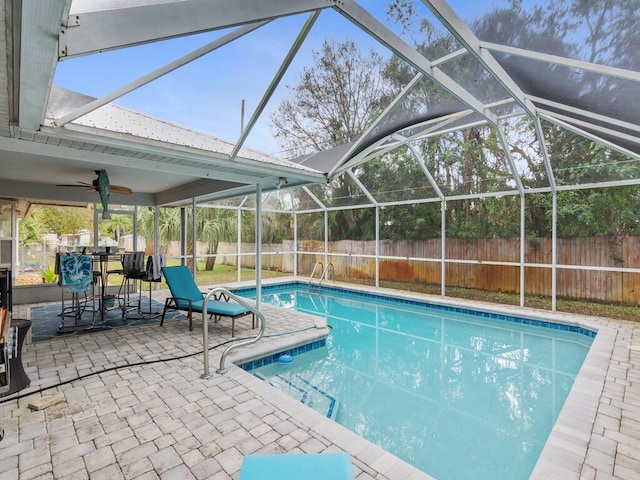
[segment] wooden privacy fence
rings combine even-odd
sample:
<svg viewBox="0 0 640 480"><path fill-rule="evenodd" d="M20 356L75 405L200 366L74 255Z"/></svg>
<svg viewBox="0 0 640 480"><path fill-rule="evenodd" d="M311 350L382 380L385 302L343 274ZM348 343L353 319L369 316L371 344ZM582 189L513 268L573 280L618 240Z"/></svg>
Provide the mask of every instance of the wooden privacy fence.
<svg viewBox="0 0 640 480"><path fill-rule="evenodd" d="M611 303L640 304L640 274L631 270L640 268L640 236L608 236L604 237L557 238L557 294L559 298L586 300ZM446 239L446 286L470 288L497 292L520 293L520 256L521 244L519 238L465 239ZM379 267L380 280L430 284L441 284L441 243L440 238L414 241L381 240L379 251L380 258ZM374 241L342 240L328 243L328 261L334 264L336 277L341 280L360 279L375 281L375 262L376 246ZM552 274L552 240L547 238L538 238L525 241L525 295L551 296ZM263 244L263 267L293 273L293 241L289 240L279 244ZM323 241L298 241L298 275L309 275L317 261L325 262ZM237 263L237 244L220 244L218 262L233 265ZM255 255L242 256L242 266L255 269ZM255 244L242 244L242 251L249 254L255 251ZM608 270L596 270L588 267L601 267ZM503 265L510 262L517 265Z"/></svg>

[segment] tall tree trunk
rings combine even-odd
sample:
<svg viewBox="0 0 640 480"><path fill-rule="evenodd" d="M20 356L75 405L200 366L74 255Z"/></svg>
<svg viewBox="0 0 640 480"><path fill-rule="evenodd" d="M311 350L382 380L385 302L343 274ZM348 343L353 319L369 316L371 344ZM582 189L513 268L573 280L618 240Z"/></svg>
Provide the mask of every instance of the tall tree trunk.
<svg viewBox="0 0 640 480"><path fill-rule="evenodd" d="M219 240L210 240L208 246L208 254L216 255L218 250ZM214 269L216 258L215 256L207 256L205 270L210 271Z"/></svg>

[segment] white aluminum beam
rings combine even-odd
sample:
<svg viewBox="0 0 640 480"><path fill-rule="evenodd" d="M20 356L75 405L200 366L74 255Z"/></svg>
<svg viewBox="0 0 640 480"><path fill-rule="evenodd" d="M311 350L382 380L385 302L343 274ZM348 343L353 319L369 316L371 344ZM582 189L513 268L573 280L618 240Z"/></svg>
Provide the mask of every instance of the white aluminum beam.
<svg viewBox="0 0 640 480"><path fill-rule="evenodd" d="M530 95L526 95L535 103L542 104L559 110L577 115L594 120L599 122L617 126L640 134L640 125L624 121L578 108L539 97ZM597 129L602 127L594 124L591 128ZM609 134L614 134L613 132Z"/></svg>
<svg viewBox="0 0 640 480"><path fill-rule="evenodd" d="M187 35L226 28L331 7L331 3L324 0L248 0L200 0L164 1L153 4L146 2L138 5L124 2L101 2L98 6L101 10L95 10L90 0L79 1L74 0L74 9L76 2L80 4L76 10L72 10L66 23L60 30L59 58L62 59Z"/></svg>
<svg viewBox="0 0 640 480"><path fill-rule="evenodd" d="M41 124L44 117L57 61L57 39L54 33L58 31L61 19L66 16L71 0L22 0L22 25L15 28L20 31L19 97L19 125L36 131Z"/></svg>
<svg viewBox="0 0 640 480"><path fill-rule="evenodd" d="M380 22L367 11L351 0L343 0L334 7L352 22L371 35L402 58L419 71L430 77L443 88L479 114L494 124L496 115L491 111L476 98L437 67L433 67L432 63Z"/></svg>
<svg viewBox="0 0 640 480"><path fill-rule="evenodd" d="M556 192L572 190L599 189L604 188L624 186L640 186L640 179L629 179L623 180L593 183L568 185L560 185L556 187ZM432 198L412 199L408 200L385 202L379 202L375 204L349 205L350 206L332 207L328 208L329 211L340 210L358 209L377 206L381 207L440 202L442 200L436 196ZM480 194L455 195L445 196L443 200L448 201L489 198L499 198L505 196L515 196L522 195L516 190L510 190L512 191L488 192ZM552 193L551 187L541 187L543 188L525 189L525 195L546 193L547 194ZM299 210L296 213L316 213L323 212L324 208Z"/></svg>
<svg viewBox="0 0 640 480"><path fill-rule="evenodd" d="M495 128L501 145L508 162L510 169L518 190L522 194L524 194L524 188L518 171L516 167L515 162L511 153L507 139L503 129L501 125L497 124L496 123Z"/></svg>
<svg viewBox="0 0 640 480"><path fill-rule="evenodd" d="M433 124L432 126L410 137L404 137L399 134L392 134L366 149L345 163L339 168L334 170L330 178L337 176L345 171L376 157L382 155L403 145L415 140L428 137L430 132L432 132L471 113L471 110L467 110L441 117L435 120L429 120L423 124ZM379 149L379 145L390 138L395 138L402 139L395 143ZM412 127L420 127L419 123ZM456 127L456 131L463 127Z"/></svg>
<svg viewBox="0 0 640 480"><path fill-rule="evenodd" d="M237 265L237 282L241 282L242 278L241 272L242 273L241 255L242 249L242 212L239 207L237 210L237 236L236 251L237 257L236 255L237 261L236 259Z"/></svg>
<svg viewBox="0 0 640 480"><path fill-rule="evenodd" d="M636 153L623 148L598 136L579 128L580 126L588 128L595 128L591 123L584 122L552 112L539 109L540 117L545 119L550 122L562 127L591 140L601 144L613 150L633 158L640 160L640 156ZM613 131L600 127L595 130L612 135L618 133L617 136L631 142L640 144L640 139L629 135L622 136L619 132Z"/></svg>
<svg viewBox="0 0 640 480"><path fill-rule="evenodd" d="M619 138L622 140L640 145L640 138L633 135L626 134L622 132L597 125L566 115L560 114L560 113L539 108L539 112L541 117L551 121L553 119L569 124L573 124L580 127L588 128L607 135ZM606 141L595 135L591 135L591 138L610 147L632 155L632 153L627 151L621 147Z"/></svg>
<svg viewBox="0 0 640 480"><path fill-rule="evenodd" d="M547 171L548 180L551 190L555 196L556 183L553 171L547 149L542 127L539 116L533 116L532 119L533 126L537 136L541 150L541 155L545 169L546 173Z"/></svg>
<svg viewBox="0 0 640 480"><path fill-rule="evenodd" d="M378 288L380 287L380 209L378 205L376 205L375 210L375 266L375 287Z"/></svg>
<svg viewBox="0 0 640 480"><path fill-rule="evenodd" d="M243 26L224 36L211 42L204 46L160 68L155 70L124 86L69 113L58 119L52 121L53 126L60 127L129 93L209 53L241 37L266 24L268 22L260 22Z"/></svg>
<svg viewBox="0 0 640 480"><path fill-rule="evenodd" d="M369 191L368 189L360 180L354 173L352 170L347 170L346 173L362 191L372 204L377 207L378 203L374 197Z"/></svg>
<svg viewBox="0 0 640 480"><path fill-rule="evenodd" d="M425 175L429 183L434 190L437 196L441 201L445 201L445 197L426 164L425 160L418 150L409 142L408 146L416 161Z"/></svg>
<svg viewBox="0 0 640 480"><path fill-rule="evenodd" d="M421 0L447 28L450 32L461 44L465 46L471 55L489 72L496 78L510 95L520 104L523 109L533 117L536 117L536 107L531 101L527 99L524 93L516 83L506 72L488 50L481 50L479 40L462 20L457 15L445 0ZM549 164L544 138L541 130L538 130L538 140L545 163ZM551 182L555 183L551 177ZM497 128L497 122L494 122Z"/></svg>
<svg viewBox="0 0 640 480"><path fill-rule="evenodd" d="M618 78L631 81L640 82L640 72L633 71L575 59L540 52L536 52L520 48L486 42L480 42L480 48L522 57L543 62L559 65L570 68L583 70L606 76Z"/></svg>
<svg viewBox="0 0 640 480"><path fill-rule="evenodd" d="M468 54L467 50L463 48L431 61L431 65L435 67L441 65L459 57Z"/></svg>
<svg viewBox="0 0 640 480"><path fill-rule="evenodd" d="M301 187L310 197L321 209L321 210L326 212L327 208L306 186Z"/></svg>
<svg viewBox="0 0 640 480"><path fill-rule="evenodd" d="M418 73L407 84L384 110L360 136L343 156L335 165L329 173L329 177L332 177L333 173L341 167L342 167L344 163L350 159L353 153L362 145L364 140L386 117L395 107L412 89L423 77L423 73Z"/></svg>
<svg viewBox="0 0 640 480"><path fill-rule="evenodd" d="M557 191L583 190L588 189L599 189L615 187L626 186L640 186L640 178L633 179L613 180L608 181L598 182L594 182L579 184L561 185L557 186Z"/></svg>
<svg viewBox="0 0 640 480"><path fill-rule="evenodd" d="M258 200L261 199L262 193L261 185L259 183L255 185L256 191L255 228L256 253L255 260L256 269L255 273L256 289L256 296L255 301L257 309L260 309L262 293L262 232L263 228L262 211L262 203ZM261 321L265 321L263 317ZM261 328L265 328L263 324Z"/></svg>
<svg viewBox="0 0 640 480"><path fill-rule="evenodd" d="M260 116L290 65L317 19L320 13L320 9L311 14L303 26L267 89L263 95L257 107L247 125L243 130L233 150L230 155L230 160L234 160L238 154L247 137Z"/></svg>
<svg viewBox="0 0 640 480"><path fill-rule="evenodd" d="M440 260L441 270L441 296L445 297L446 293L446 247L447 243L446 228L446 199L441 202L441 256Z"/></svg>
<svg viewBox="0 0 640 480"><path fill-rule="evenodd" d="M422 0L422 2L443 24L450 32L484 68L492 74L511 96L531 115L535 115L535 107L531 102L527 100L521 89L505 71L502 67L489 52L482 51L480 47L480 41L469 28L466 23L462 21L445 0Z"/></svg>
<svg viewBox="0 0 640 480"><path fill-rule="evenodd" d="M525 287L526 289L525 278L526 244L526 206L525 195L521 195L520 202L520 264L519 268L520 292L520 307L525 307Z"/></svg>

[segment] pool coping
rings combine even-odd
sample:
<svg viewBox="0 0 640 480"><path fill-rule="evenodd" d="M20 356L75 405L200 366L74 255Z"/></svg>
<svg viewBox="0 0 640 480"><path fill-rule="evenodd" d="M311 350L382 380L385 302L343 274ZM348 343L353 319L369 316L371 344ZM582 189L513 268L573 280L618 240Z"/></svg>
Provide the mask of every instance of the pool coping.
<svg viewBox="0 0 640 480"><path fill-rule="evenodd" d="M533 314L523 314L519 312L497 312L498 308L482 308L486 306L470 308L468 304L460 305L455 305L451 302L437 302L430 298L428 299L411 296L410 292L391 293L385 294L354 288L331 285L325 285L321 287L321 291L337 292L346 291L360 294L365 298L374 298L383 300L398 301L397 303L418 306L426 306L434 309L449 312L461 313L472 316L477 316L489 320L496 320L573 332L592 338L596 336L599 326L591 326L587 328L584 323L567 319L563 320L551 319ZM295 285L308 285L304 282L289 282L287 283L266 285L267 288L272 287ZM234 288L234 292L247 290L254 291L255 287Z"/></svg>
<svg viewBox="0 0 640 480"><path fill-rule="evenodd" d="M592 344L531 474L530 479L552 479L565 480L571 478L579 478L585 461L601 398L617 334L616 329L603 325L602 318L556 312L551 312L523 307L451 298L363 285L344 284L337 282L327 281L324 286L367 294L372 294L425 302L434 305L475 310L487 313L496 313L509 316L530 318L542 322L548 322L582 328L595 332ZM285 277L266 280L262 283L267 286L309 282L298 277ZM237 289L245 288L238 284ZM272 350L269 354L279 353Z"/></svg>

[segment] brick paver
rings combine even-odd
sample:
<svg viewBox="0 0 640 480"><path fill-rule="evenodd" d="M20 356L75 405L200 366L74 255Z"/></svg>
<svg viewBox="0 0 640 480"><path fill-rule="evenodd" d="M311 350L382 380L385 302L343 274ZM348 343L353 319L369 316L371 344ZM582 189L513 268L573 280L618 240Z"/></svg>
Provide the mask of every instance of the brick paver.
<svg viewBox="0 0 640 480"><path fill-rule="evenodd" d="M53 478L89 478L236 479L244 455L256 453L346 451L351 454L357 480L426 479L430 477L301 404L230 363L238 359L259 358L266 353L309 342L326 335L326 329L314 328L314 317L265 305L263 310L267 318L267 334L302 330L294 334L268 337L257 344L231 353L225 376L215 373L224 344L230 337L229 322L210 323L210 346L220 345L210 352L211 378L202 380L203 362L200 322L195 320L193 332L189 332L187 322L170 320L162 327L156 324L61 338L24 345L23 362L32 386L17 394L23 398L0 405L0 421L7 435L0 445L0 479ZM606 478L638 478L640 459L640 324L584 317L579 322L601 329L531 478ZM41 396L39 389L70 381L54 389L63 393L65 401L37 413L28 409L26 403ZM252 333L250 322L239 320L235 326L238 338ZM28 308L17 305L14 315L27 319ZM575 316L557 315L565 321L576 322ZM153 292L159 302L168 293ZM505 307L509 314L516 309Z"/></svg>

